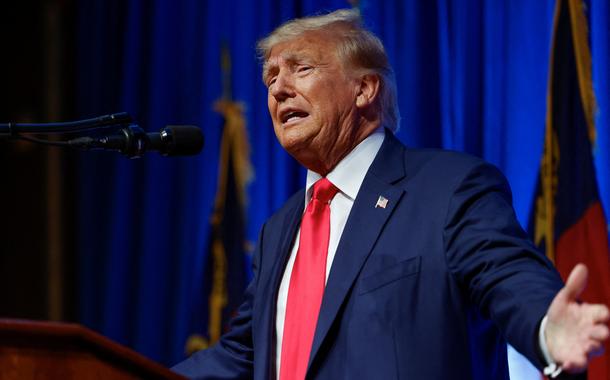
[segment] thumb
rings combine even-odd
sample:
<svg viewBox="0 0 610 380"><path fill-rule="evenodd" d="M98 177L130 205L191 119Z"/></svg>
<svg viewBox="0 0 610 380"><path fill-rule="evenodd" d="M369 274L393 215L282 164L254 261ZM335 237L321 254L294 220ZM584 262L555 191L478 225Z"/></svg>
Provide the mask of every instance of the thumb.
<svg viewBox="0 0 610 380"><path fill-rule="evenodd" d="M578 263L571 272L562 291L563 295L568 302L575 301L583 291L587 283L588 271L587 267L583 263Z"/></svg>

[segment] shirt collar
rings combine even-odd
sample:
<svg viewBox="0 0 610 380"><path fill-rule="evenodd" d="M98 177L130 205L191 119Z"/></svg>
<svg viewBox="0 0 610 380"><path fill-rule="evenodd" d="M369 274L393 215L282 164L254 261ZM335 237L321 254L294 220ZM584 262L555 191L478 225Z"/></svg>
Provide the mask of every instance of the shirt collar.
<svg viewBox="0 0 610 380"><path fill-rule="evenodd" d="M326 177L346 196L351 200L354 201L366 174L379 150L385 138L385 132L383 127L378 127L375 131L356 146L348 155L344 157ZM311 197L312 189L315 182L323 177L317 173L310 170L307 171L305 203L307 205Z"/></svg>

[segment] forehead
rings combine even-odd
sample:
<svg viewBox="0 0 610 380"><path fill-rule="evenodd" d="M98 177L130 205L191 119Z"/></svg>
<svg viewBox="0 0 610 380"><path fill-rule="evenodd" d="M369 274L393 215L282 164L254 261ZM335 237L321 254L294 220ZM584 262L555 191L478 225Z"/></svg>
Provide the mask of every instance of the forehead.
<svg viewBox="0 0 610 380"><path fill-rule="evenodd" d="M281 42L272 47L268 56L264 63L264 71L271 67L276 66L282 62L298 62L304 60L309 60L317 62L322 62L332 60L336 55L336 43L328 33L320 32L306 32L296 38Z"/></svg>

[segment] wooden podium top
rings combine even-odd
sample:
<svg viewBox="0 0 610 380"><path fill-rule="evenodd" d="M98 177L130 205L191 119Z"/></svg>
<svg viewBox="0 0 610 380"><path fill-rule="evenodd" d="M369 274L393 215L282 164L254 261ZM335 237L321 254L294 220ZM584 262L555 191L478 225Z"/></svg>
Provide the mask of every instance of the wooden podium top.
<svg viewBox="0 0 610 380"><path fill-rule="evenodd" d="M185 379L155 362L91 330L76 324L5 319L0 319L0 377L5 380L20 379L114 379Z"/></svg>

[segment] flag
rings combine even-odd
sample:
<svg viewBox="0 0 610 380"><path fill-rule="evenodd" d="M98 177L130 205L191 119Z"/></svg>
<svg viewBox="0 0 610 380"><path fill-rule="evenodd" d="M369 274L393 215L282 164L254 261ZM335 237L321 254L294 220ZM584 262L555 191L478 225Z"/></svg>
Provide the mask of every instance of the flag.
<svg viewBox="0 0 610 380"><path fill-rule="evenodd" d="M541 162L529 229L535 243L553 262L564 280L579 261L586 264L589 270L589 282L581 298L583 302L610 304L610 258L608 242L608 227L599 197L593 158L595 143L594 113L596 109L591 73L591 59L588 43L588 27L582 0L557 0L555 12L553 42L550 63L544 152ZM587 375L590 380L610 380L610 349L602 357L593 359L590 363Z"/></svg>
<svg viewBox="0 0 610 380"><path fill-rule="evenodd" d="M242 301L248 278L246 255L249 250L245 234L246 185L251 181L253 171L249 159L249 150L242 104L230 100L230 82L228 78L230 70L229 50L224 47L222 55L223 59L224 91L223 98L215 103L214 109L223 116L224 124L221 142L218 182L213 214L210 221L211 232L204 277L203 295L205 299L201 312L195 313L201 320L196 321L195 325L206 331L191 335L187 341L185 351L189 355L198 350L203 349L217 342L222 334L228 330L229 322Z"/></svg>

